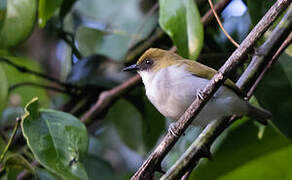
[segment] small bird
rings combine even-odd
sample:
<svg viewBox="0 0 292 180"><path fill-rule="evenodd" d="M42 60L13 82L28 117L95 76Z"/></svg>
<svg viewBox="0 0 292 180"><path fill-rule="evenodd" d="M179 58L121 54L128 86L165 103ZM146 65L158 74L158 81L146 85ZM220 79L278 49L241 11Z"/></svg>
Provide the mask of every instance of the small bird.
<svg viewBox="0 0 292 180"><path fill-rule="evenodd" d="M209 67L192 60L185 59L175 53L155 48L150 48L140 57L137 63L125 68L124 71L131 71L136 70L142 78L146 90L146 94L148 98L158 111L166 117L176 121L177 121L195 99L197 95L200 97L201 90L207 85L209 81L217 71ZM253 106L246 100L244 100L244 96L240 89L229 79L227 79L210 100L193 121L192 125L204 127L213 120L233 115L245 115L266 124L266 120L271 117L271 113L264 109Z"/></svg>

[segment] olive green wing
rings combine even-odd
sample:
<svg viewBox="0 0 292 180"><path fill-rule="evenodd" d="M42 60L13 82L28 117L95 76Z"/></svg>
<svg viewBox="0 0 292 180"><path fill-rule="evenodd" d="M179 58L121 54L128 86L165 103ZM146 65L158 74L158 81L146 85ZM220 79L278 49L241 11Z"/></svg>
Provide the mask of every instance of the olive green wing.
<svg viewBox="0 0 292 180"><path fill-rule="evenodd" d="M187 70L191 72L195 75L199 77L201 77L209 80L218 72L215 70L214 69L202 64L195 61L187 60L180 60L184 62L183 63L188 65L188 69ZM247 96L238 88L234 82L229 79L227 79L224 83L225 86L233 90L237 94L242 97L243 97Z"/></svg>

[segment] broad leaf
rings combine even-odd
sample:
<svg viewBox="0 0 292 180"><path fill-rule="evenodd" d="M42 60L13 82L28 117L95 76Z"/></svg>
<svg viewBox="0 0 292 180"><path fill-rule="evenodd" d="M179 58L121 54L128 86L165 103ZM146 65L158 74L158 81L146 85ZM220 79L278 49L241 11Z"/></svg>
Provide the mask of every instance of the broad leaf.
<svg viewBox="0 0 292 180"><path fill-rule="evenodd" d="M157 24L157 15L155 12L147 15L153 5L150 1L125 0L122 1L118 0L101 0L97 1L77 1L75 8L82 16L88 17L86 25L96 29L81 27L77 30L76 38L81 51L86 56L93 54L101 54L116 60L122 60L130 46L146 38L151 32ZM94 26L90 25L93 20L94 22ZM148 9L144 6L146 1Z"/></svg>
<svg viewBox="0 0 292 180"><path fill-rule="evenodd" d="M135 104L135 106L127 101L123 99L121 99L114 104L111 108L108 113L107 118L114 123L118 133L123 141L126 145L140 154L144 154L143 155L153 148L161 134L165 131L165 120L163 116L151 105L149 101L145 99L141 99L143 101L143 105L140 101L140 105ZM140 97L136 98L140 100L141 95Z"/></svg>
<svg viewBox="0 0 292 180"><path fill-rule="evenodd" d="M78 119L71 115L63 112L47 109L39 109L38 104L38 100L36 97L26 105L22 123L22 131L29 147L37 160L45 167L52 172L66 179L89 179L83 165L83 159L87 153L88 143L88 139L86 127Z"/></svg>
<svg viewBox="0 0 292 180"><path fill-rule="evenodd" d="M90 180L94 180L98 179L105 180L112 180L116 179L114 175L114 172L110 164L100 158L97 157L92 155L88 155L85 159L85 161L84 165L86 169L89 179Z"/></svg>
<svg viewBox="0 0 292 180"><path fill-rule="evenodd" d="M128 49L127 47L130 39L127 35L110 33L107 33L100 30L82 26L77 29L76 35L76 39L78 43L79 48L83 55L88 56L95 53L104 55L117 60L122 58L126 53Z"/></svg>
<svg viewBox="0 0 292 180"><path fill-rule="evenodd" d="M40 27L44 27L45 26L47 21L52 17L54 13L61 5L63 1L64 0L39 0L38 7L38 23Z"/></svg>
<svg viewBox="0 0 292 180"><path fill-rule="evenodd" d="M291 141L282 135L276 132L274 128L270 126L266 128L265 132L261 140L257 138L258 128L254 126L252 121L247 121L246 123L231 131L219 149L214 155L211 161L205 161L201 162L199 167L193 172L190 179L206 179L210 180L215 179L225 180L234 179L273 179L281 177L291 177L291 161L292 145Z"/></svg>
<svg viewBox="0 0 292 180"><path fill-rule="evenodd" d="M31 33L35 22L37 1L35 0L9 0L7 4L7 10L5 18L2 26L0 30L0 48L5 48L18 45L20 43L26 39Z"/></svg>
<svg viewBox="0 0 292 180"><path fill-rule="evenodd" d="M39 180L61 180L61 178L57 176L54 174L53 174L46 170L45 169L37 168L36 170L36 174Z"/></svg>
<svg viewBox="0 0 292 180"><path fill-rule="evenodd" d="M283 54L279 59L277 63L272 66L271 70L267 72L256 91L256 96L261 105L270 111L273 115L272 120L273 122L287 137L292 138L292 123L291 119L292 113L292 93L291 95L292 89L292 58L285 54Z"/></svg>
<svg viewBox="0 0 292 180"><path fill-rule="evenodd" d="M143 122L143 138L146 149L147 152L151 150L157 142L159 137L160 137L165 130L166 125L165 124L165 120L164 116L161 115L149 101L144 95L144 106L142 110Z"/></svg>
<svg viewBox="0 0 292 180"><path fill-rule="evenodd" d="M176 46L179 52L183 57L195 60L198 56L202 48L203 42L203 26L201 22L199 11L194 1L192 0L179 0L181 1L173 0L159 0L160 9L159 14L159 23L162 28L171 38L173 42Z"/></svg>
<svg viewBox="0 0 292 180"><path fill-rule="evenodd" d="M124 143L129 147L137 152L141 154L145 153L145 150L143 142L142 129L142 116L140 112L133 105L127 101L123 99L122 99L118 101L110 108L106 118L112 122L117 130L118 133Z"/></svg>
<svg viewBox="0 0 292 180"><path fill-rule="evenodd" d="M1 84L0 89L0 115L2 111L2 110L5 106L7 101L8 85L7 79L4 71L0 63L0 80Z"/></svg>

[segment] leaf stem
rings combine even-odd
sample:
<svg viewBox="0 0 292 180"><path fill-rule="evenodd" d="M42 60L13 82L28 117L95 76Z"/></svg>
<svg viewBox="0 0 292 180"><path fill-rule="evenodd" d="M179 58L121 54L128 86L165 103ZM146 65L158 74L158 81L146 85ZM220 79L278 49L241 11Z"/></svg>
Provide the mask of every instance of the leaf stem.
<svg viewBox="0 0 292 180"><path fill-rule="evenodd" d="M82 54L75 45L75 40L74 35L70 34L72 33L67 32L62 29L59 28L57 29L59 33L59 37L63 39L72 49L72 53L80 60L83 58ZM71 38L70 40L68 37L68 36Z"/></svg>
<svg viewBox="0 0 292 180"><path fill-rule="evenodd" d="M0 159L0 163L3 163L4 158L7 153L10 146L15 136L21 121L21 119L22 118L18 117L16 118L16 122L13 130L8 142L3 151L1 154Z"/></svg>

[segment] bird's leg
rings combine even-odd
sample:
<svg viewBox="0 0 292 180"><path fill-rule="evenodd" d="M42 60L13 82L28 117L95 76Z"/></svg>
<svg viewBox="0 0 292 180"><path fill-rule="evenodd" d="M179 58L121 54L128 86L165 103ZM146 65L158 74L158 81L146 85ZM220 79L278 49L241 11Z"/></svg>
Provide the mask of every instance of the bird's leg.
<svg viewBox="0 0 292 180"><path fill-rule="evenodd" d="M178 137L178 134L175 133L176 126L176 122L172 123L169 125L168 132L175 137Z"/></svg>
<svg viewBox="0 0 292 180"><path fill-rule="evenodd" d="M197 92L197 97L201 100L203 100L203 90L202 89L198 89Z"/></svg>

